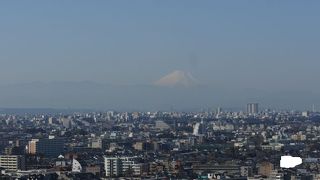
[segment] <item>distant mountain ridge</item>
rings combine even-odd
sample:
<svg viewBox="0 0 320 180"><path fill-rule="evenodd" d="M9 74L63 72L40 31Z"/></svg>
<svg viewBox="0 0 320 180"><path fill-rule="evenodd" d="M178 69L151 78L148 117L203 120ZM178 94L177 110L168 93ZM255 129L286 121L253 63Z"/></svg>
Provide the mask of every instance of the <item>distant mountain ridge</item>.
<svg viewBox="0 0 320 180"><path fill-rule="evenodd" d="M151 84L143 85L116 85L103 83L79 81L81 82L44 82L28 83L5 85L0 85L0 107L7 108L31 108L36 107L43 108L70 109L108 109L144 111L145 110L169 110L173 108L177 110L195 109L220 107L241 107L245 110L246 103L251 102L258 102L261 106L292 109L305 109L313 104L317 105L320 104L320 97L319 93L310 91L280 91L278 90L268 91L256 89L242 89L232 85L227 86L207 85L193 85L198 82L186 73L176 72L164 78L160 81L160 85Z"/></svg>

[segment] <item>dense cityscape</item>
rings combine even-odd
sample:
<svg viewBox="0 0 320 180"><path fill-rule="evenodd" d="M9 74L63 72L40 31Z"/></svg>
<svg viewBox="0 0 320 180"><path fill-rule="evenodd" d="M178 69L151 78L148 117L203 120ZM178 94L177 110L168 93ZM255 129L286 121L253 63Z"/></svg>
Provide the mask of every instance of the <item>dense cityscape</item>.
<svg viewBox="0 0 320 180"><path fill-rule="evenodd" d="M258 103L249 103L245 111L232 112L219 108L210 111L196 112L118 112L114 111L98 112L83 112L66 114L60 113L47 113L1 114L0 119L0 143L1 153L0 157L1 179L240 179L256 180L265 179L320 179L320 169L319 165L320 157L320 113L314 110L302 112L296 111L287 111L259 110ZM282 155L289 155L302 158L304 163L294 168L281 168L279 164Z"/></svg>
<svg viewBox="0 0 320 180"><path fill-rule="evenodd" d="M240 0L236 1L214 0L48 0L0 1L0 180L320 180L320 64L320 1L284 0Z"/></svg>

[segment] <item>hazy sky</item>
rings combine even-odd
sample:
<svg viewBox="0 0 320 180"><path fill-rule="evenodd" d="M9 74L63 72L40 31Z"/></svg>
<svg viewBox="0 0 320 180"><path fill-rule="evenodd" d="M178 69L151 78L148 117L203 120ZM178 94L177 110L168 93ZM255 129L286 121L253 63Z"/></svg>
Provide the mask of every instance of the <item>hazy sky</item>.
<svg viewBox="0 0 320 180"><path fill-rule="evenodd" d="M0 1L0 84L28 83L38 81L42 82L63 81L92 81L96 82L127 85L148 84L175 70L180 70L191 72L202 84L206 84L229 87L280 90L320 90L320 85L318 81L320 74L319 44L320 40L320 1L269 0L263 1L251 1L161 0L156 1L146 0L83 1L79 0L59 1L8 1Z"/></svg>

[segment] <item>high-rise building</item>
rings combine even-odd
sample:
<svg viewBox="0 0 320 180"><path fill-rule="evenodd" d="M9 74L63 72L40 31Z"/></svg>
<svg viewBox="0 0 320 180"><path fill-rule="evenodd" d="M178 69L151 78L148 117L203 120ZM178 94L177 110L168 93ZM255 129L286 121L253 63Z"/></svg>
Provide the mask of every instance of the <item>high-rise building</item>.
<svg viewBox="0 0 320 180"><path fill-rule="evenodd" d="M25 170L25 157L21 155L0 155L0 167L1 167L5 169L10 171Z"/></svg>
<svg viewBox="0 0 320 180"><path fill-rule="evenodd" d="M105 157L105 168L106 176L109 177L117 177L119 176L121 171L120 170L121 163L120 158L116 157Z"/></svg>
<svg viewBox="0 0 320 180"><path fill-rule="evenodd" d="M106 175L107 177L111 177L128 176L128 177L133 176L137 176L141 175L141 164L137 163L138 158L136 157L105 157L105 167Z"/></svg>
<svg viewBox="0 0 320 180"><path fill-rule="evenodd" d="M48 120L48 124L54 124L54 118L53 117L49 117Z"/></svg>
<svg viewBox="0 0 320 180"><path fill-rule="evenodd" d="M33 140L29 141L28 146L28 150L27 148L28 154L36 154L36 148L37 142L40 140L38 139L31 139Z"/></svg>
<svg viewBox="0 0 320 180"><path fill-rule="evenodd" d="M216 113L216 114L220 115L222 112L222 108L220 107L218 107Z"/></svg>
<svg viewBox="0 0 320 180"><path fill-rule="evenodd" d="M251 103L247 104L247 113L251 115L256 114L259 112L258 107L258 103Z"/></svg>
<svg viewBox="0 0 320 180"><path fill-rule="evenodd" d="M42 139L34 139L30 141L29 140L28 149L28 153L31 154L42 154L48 157L58 157L64 150L64 142L65 142L63 138L59 138L51 137L50 138Z"/></svg>
<svg viewBox="0 0 320 180"><path fill-rule="evenodd" d="M205 128L202 120L201 123L196 123L193 127L193 135L197 136L203 134L205 130L203 129Z"/></svg>
<svg viewBox="0 0 320 180"><path fill-rule="evenodd" d="M64 128L68 129L72 127L72 119L68 118L63 118L61 119L63 127L66 127Z"/></svg>

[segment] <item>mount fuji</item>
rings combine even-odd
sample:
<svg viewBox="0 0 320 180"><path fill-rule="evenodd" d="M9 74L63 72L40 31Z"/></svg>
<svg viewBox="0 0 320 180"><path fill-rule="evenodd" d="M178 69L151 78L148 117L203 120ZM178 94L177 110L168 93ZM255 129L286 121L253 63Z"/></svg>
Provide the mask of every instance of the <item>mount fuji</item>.
<svg viewBox="0 0 320 180"><path fill-rule="evenodd" d="M189 87L194 86L198 84L198 80L195 78L193 76L190 72L187 72L179 70L176 70L164 76L158 80L154 82L154 85L159 86L169 87L178 86Z"/></svg>

